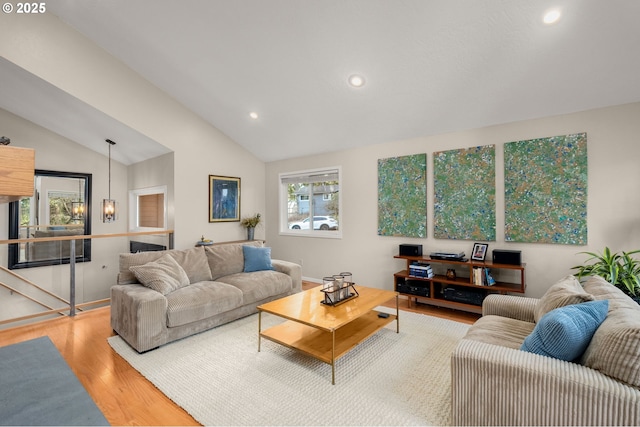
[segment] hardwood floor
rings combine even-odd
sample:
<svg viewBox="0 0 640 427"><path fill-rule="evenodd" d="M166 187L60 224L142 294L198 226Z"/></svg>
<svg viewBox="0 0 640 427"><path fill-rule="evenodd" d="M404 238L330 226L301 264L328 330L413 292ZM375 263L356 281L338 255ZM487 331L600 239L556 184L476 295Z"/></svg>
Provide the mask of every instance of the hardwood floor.
<svg viewBox="0 0 640 427"><path fill-rule="evenodd" d="M112 350L106 339L114 334L110 326L110 314L109 307L105 307L81 313L74 318L64 317L0 331L0 346L16 343L43 336L49 336L85 388L92 397L111 425L199 425L191 416L165 396L117 354ZM407 299L400 299L400 309L446 318L465 323L473 323L480 315L418 304L408 308ZM309 282L303 282L303 289L308 289L319 285ZM395 306L389 302L390 308Z"/></svg>
<svg viewBox="0 0 640 427"><path fill-rule="evenodd" d="M111 425L199 425L191 416L171 401L135 370L110 347L106 339L114 334L110 326L110 313L109 306L77 314L74 318L66 317L0 331L0 346L6 345L48 335L76 375L103 413Z"/></svg>

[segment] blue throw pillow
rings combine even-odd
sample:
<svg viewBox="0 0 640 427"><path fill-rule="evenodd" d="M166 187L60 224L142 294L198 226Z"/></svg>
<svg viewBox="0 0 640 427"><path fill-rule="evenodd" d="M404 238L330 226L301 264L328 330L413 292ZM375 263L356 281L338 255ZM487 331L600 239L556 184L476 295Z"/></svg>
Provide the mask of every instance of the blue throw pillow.
<svg viewBox="0 0 640 427"><path fill-rule="evenodd" d="M271 262L271 247L258 247L243 245L244 263L244 272L250 272L266 270L275 270Z"/></svg>
<svg viewBox="0 0 640 427"><path fill-rule="evenodd" d="M561 307L553 310L544 315L537 324L532 332L523 342L521 350L572 362L583 354L599 326L607 317L609 300L598 300Z"/></svg>

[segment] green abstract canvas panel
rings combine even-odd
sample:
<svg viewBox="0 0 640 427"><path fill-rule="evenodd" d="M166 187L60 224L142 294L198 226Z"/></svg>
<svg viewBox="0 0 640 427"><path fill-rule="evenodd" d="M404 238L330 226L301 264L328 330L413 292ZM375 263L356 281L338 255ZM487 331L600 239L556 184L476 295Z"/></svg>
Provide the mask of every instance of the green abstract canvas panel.
<svg viewBox="0 0 640 427"><path fill-rule="evenodd" d="M488 145L463 149L444 151L434 153L434 237L444 239L496 241L495 174L495 145Z"/></svg>
<svg viewBox="0 0 640 427"><path fill-rule="evenodd" d="M422 238L426 238L426 153L406 156L389 158L378 160L378 235L385 236L398 236Z"/></svg>
<svg viewBox="0 0 640 427"><path fill-rule="evenodd" d="M578 245L585 245L587 241L587 138L586 133L574 134L506 143L504 147L505 199L505 240L513 242L544 243Z"/></svg>

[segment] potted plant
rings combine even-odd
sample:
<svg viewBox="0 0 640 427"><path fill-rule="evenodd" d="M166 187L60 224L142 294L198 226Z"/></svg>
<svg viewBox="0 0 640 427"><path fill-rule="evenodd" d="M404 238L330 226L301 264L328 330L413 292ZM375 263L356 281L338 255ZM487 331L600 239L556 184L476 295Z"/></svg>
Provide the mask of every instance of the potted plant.
<svg viewBox="0 0 640 427"><path fill-rule="evenodd" d="M240 224L247 229L247 240L254 240L254 232L255 228L261 221L261 217L260 213L255 214L257 215L242 218Z"/></svg>
<svg viewBox="0 0 640 427"><path fill-rule="evenodd" d="M622 290L623 292L640 304L640 262L630 256L640 252L640 250L635 250L621 253L613 252L606 246L601 254L590 252L580 252L592 256L586 260L584 265L572 267L572 269L578 270L576 275L578 279L587 276L597 275L602 277L608 282ZM594 260L590 265L585 263Z"/></svg>

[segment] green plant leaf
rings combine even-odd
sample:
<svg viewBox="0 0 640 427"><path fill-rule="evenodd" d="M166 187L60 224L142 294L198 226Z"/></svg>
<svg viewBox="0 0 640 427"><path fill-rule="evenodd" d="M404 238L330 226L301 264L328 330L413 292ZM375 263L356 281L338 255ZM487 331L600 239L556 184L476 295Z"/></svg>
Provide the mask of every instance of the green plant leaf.
<svg viewBox="0 0 640 427"><path fill-rule="evenodd" d="M636 296L640 295L640 262L631 256L635 254L640 253L640 249L627 252L623 251L621 253L613 252L606 246L601 254L585 251L579 253L588 255L589 257L585 262L585 264L572 267L572 269L577 270L576 276L580 279L587 276L591 276L595 275L600 276L608 282L622 290L629 295Z"/></svg>

